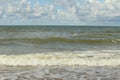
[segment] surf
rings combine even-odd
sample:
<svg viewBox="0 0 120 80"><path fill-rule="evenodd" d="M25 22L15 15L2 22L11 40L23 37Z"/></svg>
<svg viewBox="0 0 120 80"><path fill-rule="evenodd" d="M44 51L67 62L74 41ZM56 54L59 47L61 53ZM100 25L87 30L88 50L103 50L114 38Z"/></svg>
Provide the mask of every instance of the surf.
<svg viewBox="0 0 120 80"><path fill-rule="evenodd" d="M17 55L0 55L0 65L13 66L43 66L60 65L71 65L69 66L75 65L79 65L96 66L102 66L106 65L111 66L115 66L120 65L119 60L120 62L120 53L119 55L120 50L113 50L115 51L109 50L103 50L99 51L85 51L81 52L83 51L66 52L54 52L38 53L29 54L23 55L25 54Z"/></svg>

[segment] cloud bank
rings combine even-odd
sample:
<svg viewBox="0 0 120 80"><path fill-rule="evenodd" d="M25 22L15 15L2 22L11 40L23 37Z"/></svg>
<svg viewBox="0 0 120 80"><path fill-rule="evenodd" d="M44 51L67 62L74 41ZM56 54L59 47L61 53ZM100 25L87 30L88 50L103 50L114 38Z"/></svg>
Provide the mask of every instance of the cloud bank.
<svg viewBox="0 0 120 80"><path fill-rule="evenodd" d="M82 25L89 24L87 25L106 24L118 24L119 26L120 18L120 1L118 0L51 0L51 2L43 5L44 4L40 3L40 0L33 1L27 0L0 0L0 24L31 24L35 25L34 24L38 25L43 24L69 24Z"/></svg>

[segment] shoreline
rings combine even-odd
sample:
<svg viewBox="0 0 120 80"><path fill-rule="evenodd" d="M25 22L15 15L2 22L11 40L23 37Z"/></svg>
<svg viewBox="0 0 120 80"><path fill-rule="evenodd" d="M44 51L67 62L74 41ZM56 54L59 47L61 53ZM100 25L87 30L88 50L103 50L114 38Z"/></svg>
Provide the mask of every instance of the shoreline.
<svg viewBox="0 0 120 80"><path fill-rule="evenodd" d="M21 67L23 68L19 67L7 67L6 69L2 70L0 70L0 79L3 80L120 80L120 76L119 76L120 74L119 69L120 71L120 67L116 67L104 66L46 66L42 67L38 66L39 67Z"/></svg>
<svg viewBox="0 0 120 80"><path fill-rule="evenodd" d="M101 52L101 54L94 54L96 53L91 54L91 51L89 54L89 51L86 51L87 54L83 53L73 52L72 53L68 52L63 53L59 52L55 52L49 53L51 52L45 53L39 53L20 55L0 55L0 79L3 80L120 80L120 53L116 54L112 52L111 53L107 53L104 51Z"/></svg>
<svg viewBox="0 0 120 80"><path fill-rule="evenodd" d="M50 53L36 53L32 54L20 55L0 55L0 65L13 66L49 66L56 65L65 66L63 65L67 66L65 65L71 66L78 65L82 66L80 65L91 66L116 66L120 65L120 54L111 54L113 53L109 54L110 53L93 54L89 53L85 54L79 54L75 52L72 53L68 52L63 53L59 52L54 52Z"/></svg>

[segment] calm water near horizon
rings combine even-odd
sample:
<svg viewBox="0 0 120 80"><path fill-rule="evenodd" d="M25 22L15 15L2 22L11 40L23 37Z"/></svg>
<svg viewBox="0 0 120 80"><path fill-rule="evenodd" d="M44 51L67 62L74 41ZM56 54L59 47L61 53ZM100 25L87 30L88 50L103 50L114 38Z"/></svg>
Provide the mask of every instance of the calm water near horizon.
<svg viewBox="0 0 120 80"><path fill-rule="evenodd" d="M91 51L96 50L94 51L103 50L119 50L120 48L120 27L116 27L112 26L108 27L96 26L0 26L0 54L22 54L46 52L53 52L58 51L56 52L73 51Z"/></svg>

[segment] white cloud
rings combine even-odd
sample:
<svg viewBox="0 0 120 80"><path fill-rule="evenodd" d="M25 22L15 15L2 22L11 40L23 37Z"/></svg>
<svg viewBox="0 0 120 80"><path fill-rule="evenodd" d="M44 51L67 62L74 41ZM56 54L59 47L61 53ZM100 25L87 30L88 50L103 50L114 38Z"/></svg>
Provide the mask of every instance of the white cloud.
<svg viewBox="0 0 120 80"><path fill-rule="evenodd" d="M102 2L99 0L51 0L54 1L50 4L42 5L41 6L39 2L33 3L32 3L28 0L0 0L0 19L5 19L5 18L13 21L17 21L13 19L18 19L24 22L28 21L29 22L30 20L35 21L53 22L53 23L57 21L59 23L65 22L81 23L94 23L94 22L98 23L102 23L104 24L106 22L116 23L116 22L120 21L120 1L118 0L106 0L103 2Z"/></svg>

